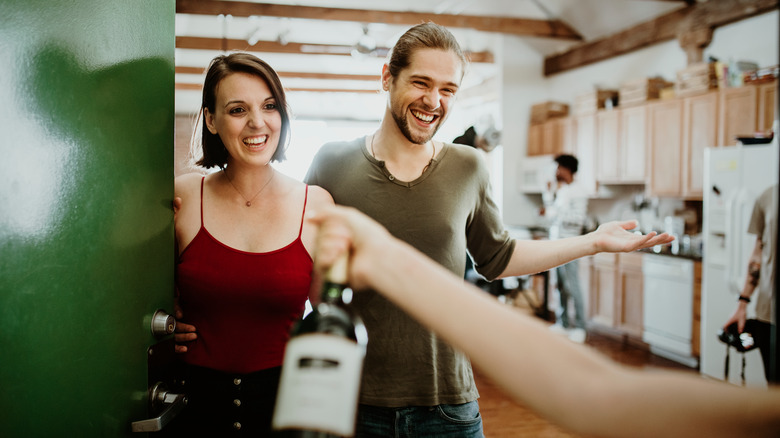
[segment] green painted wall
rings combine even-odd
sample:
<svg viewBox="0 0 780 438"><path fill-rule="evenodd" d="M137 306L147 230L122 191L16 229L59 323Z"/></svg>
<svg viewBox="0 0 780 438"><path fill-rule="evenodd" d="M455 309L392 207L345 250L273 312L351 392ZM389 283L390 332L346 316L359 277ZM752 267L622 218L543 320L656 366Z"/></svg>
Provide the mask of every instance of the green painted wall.
<svg viewBox="0 0 780 438"><path fill-rule="evenodd" d="M156 308L172 310L173 282L173 228L170 202L173 192L174 0L75 0L71 1L1 0L0 9L0 437L69 436L129 436L129 421L146 418L146 349L155 342L149 331L149 318Z"/></svg>

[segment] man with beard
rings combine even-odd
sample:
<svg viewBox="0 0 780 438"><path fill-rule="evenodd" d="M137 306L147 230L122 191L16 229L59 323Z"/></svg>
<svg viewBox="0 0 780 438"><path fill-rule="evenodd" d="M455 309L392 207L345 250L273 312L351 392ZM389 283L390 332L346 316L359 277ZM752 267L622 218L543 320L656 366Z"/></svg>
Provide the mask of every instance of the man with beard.
<svg viewBox="0 0 780 438"><path fill-rule="evenodd" d="M634 221L609 223L589 235L555 241L514 241L505 229L490 193L489 174L483 159L474 148L435 141L433 136L448 115L463 77L467 61L458 43L448 30L432 22L413 27L400 37L382 71L381 83L388 96L385 115L378 130L372 135L350 141L325 144L316 155L306 177L306 182L327 189L337 204L352 206L378 221L395 236L407 242L460 277L464 275L466 250L471 254L478 272L488 279L539 272L600 251L628 251L672 240L666 235L637 236L625 231L635 227ZM356 433L357 437L483 437L482 424L477 402L478 394L468 358L424 328L387 299L372 291L355 294L352 305L367 327L369 338L362 381Z"/></svg>

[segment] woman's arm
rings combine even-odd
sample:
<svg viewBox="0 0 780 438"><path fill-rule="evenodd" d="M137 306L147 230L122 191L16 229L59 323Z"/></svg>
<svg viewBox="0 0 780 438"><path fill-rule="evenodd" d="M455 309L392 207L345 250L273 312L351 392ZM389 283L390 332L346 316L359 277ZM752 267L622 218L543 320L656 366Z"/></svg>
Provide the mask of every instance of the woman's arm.
<svg viewBox="0 0 780 438"><path fill-rule="evenodd" d="M177 256L189 243L197 232L200 225L200 187L202 175L194 173L179 176L175 179L173 207L174 213L174 225ZM197 339L197 330L195 326L182 322L185 318L178 302L178 289L174 302L174 316L177 320L174 338L176 353L185 353L188 349L188 343Z"/></svg>
<svg viewBox="0 0 780 438"><path fill-rule="evenodd" d="M685 436L731 437L736 436L775 436L780 428L780 390L749 390L673 372L642 372L616 365L585 347L573 344L553 334L537 320L515 312L452 274L408 245L394 238L375 222L353 209L335 208L317 213L321 229L315 266L319 270L325 269L342 251L351 250L350 281L354 289L372 288L382 293L417 320L468 355L475 364L516 399L555 422L577 432L599 436L663 437Z"/></svg>

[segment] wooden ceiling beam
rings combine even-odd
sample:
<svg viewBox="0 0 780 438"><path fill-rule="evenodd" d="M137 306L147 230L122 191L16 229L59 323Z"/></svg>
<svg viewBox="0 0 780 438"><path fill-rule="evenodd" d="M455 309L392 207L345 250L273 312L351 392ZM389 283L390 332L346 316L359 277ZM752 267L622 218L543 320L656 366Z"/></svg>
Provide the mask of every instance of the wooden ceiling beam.
<svg viewBox="0 0 780 438"><path fill-rule="evenodd" d="M266 16L321 20L347 21L365 23L381 23L395 25L415 25L430 20L446 27L475 29L479 31L505 33L514 35L582 41L582 36L567 24L559 20L542 20L497 16L485 16L442 14L433 13L350 9L270 4L236 1L196 0L176 0L176 12L180 13L216 16L220 14L244 17L253 16Z"/></svg>
<svg viewBox="0 0 780 438"><path fill-rule="evenodd" d="M273 41L259 41L253 45L242 39L228 39L199 37L177 36L175 40L176 48L183 49L215 50L224 52L237 50L242 51L274 53L283 53L313 55L332 55L351 56L353 46L343 45L334 45L299 43L289 43L283 44ZM494 63L494 55L486 50L481 52L470 52L466 53L471 62L484 63ZM384 48L377 48L370 56L385 57L390 49Z"/></svg>
<svg viewBox="0 0 780 438"><path fill-rule="evenodd" d="M379 75L369 75L351 74L331 73L309 72L299 72L277 71L278 76L282 78L296 78L307 79L330 80L342 80L365 81L379 81L382 77ZM175 66L175 73L186 74L194 74L201 75L205 74L206 68L202 67L184 66Z"/></svg>
<svg viewBox="0 0 780 438"><path fill-rule="evenodd" d="M714 28L777 9L779 0L720 0L699 3L680 9L602 39L580 45L564 53L547 57L544 63L544 74L547 76L576 68L624 54L658 43L675 39L686 33L704 28Z"/></svg>
<svg viewBox="0 0 780 438"><path fill-rule="evenodd" d="M324 88L302 87L284 87L286 92L316 92L323 93L321 92L336 93L346 93L373 94L377 94L381 91L379 85L375 88L361 89L337 88ZM175 90L181 90L202 91L202 84L198 83L175 83Z"/></svg>

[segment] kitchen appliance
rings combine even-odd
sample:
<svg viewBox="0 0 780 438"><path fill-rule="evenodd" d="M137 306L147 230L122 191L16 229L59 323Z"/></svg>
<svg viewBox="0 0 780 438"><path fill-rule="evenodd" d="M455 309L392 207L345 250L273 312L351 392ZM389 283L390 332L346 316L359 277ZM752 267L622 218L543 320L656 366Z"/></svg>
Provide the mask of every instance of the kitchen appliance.
<svg viewBox="0 0 780 438"><path fill-rule="evenodd" d="M739 145L729 147L705 149L705 167L703 205L703 259L701 317L701 346L700 373L719 379L724 379L726 350L718 338L718 333L737 307L737 298L744 283L748 258L755 244L756 236L748 233L747 228L756 198L768 187L776 183L778 176L778 142L776 137L770 144L754 145ZM747 386L766 386L761 358L758 350L745 353L746 365L745 374ZM728 380L733 383L740 384L741 355L731 355ZM748 306L748 317L754 316L754 302Z"/></svg>
<svg viewBox="0 0 780 438"><path fill-rule="evenodd" d="M645 254L642 258L642 265L644 288L643 318L644 322L643 341L649 345L651 351L655 354L688 366L694 368L698 365L698 361L692 354L693 297L694 267L693 261L685 258L662 255Z"/></svg>
<svg viewBox="0 0 780 438"><path fill-rule="evenodd" d="M530 194L538 194L550 190L547 184L554 184L557 166L553 155L539 155L537 156L530 156L522 158L520 162L520 174L518 180L518 188L520 192Z"/></svg>

